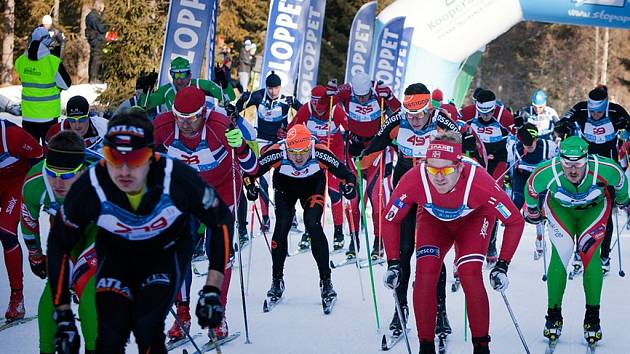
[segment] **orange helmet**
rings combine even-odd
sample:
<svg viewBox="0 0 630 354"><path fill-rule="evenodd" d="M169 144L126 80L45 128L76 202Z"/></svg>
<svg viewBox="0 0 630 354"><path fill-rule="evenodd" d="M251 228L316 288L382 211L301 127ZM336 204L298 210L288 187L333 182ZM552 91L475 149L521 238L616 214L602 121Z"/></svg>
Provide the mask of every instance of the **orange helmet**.
<svg viewBox="0 0 630 354"><path fill-rule="evenodd" d="M287 148L295 150L302 150L307 148L311 146L312 134L304 124L295 125L295 126L288 130L286 138L286 144Z"/></svg>
<svg viewBox="0 0 630 354"><path fill-rule="evenodd" d="M413 114L428 109L432 108L431 101L431 95L427 93L428 94L413 94L404 96L403 105L404 110L408 112Z"/></svg>

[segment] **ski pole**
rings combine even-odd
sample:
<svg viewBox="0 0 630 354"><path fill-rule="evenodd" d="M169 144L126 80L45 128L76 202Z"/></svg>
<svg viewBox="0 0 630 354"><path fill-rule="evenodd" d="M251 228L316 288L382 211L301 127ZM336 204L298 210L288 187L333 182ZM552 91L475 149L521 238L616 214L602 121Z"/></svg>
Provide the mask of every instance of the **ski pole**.
<svg viewBox="0 0 630 354"><path fill-rule="evenodd" d="M215 333L213 332L215 331L210 330L209 332L211 341L217 354L222 354L222 350ZM200 350L199 353L202 353Z"/></svg>
<svg viewBox="0 0 630 354"><path fill-rule="evenodd" d="M502 174L498 176L495 180L497 182L502 178L503 178L506 173L507 173L518 164L521 160L526 154L526 153L522 156L520 157L509 166L508 167Z"/></svg>
<svg viewBox="0 0 630 354"><path fill-rule="evenodd" d="M361 206L361 222L364 228L365 242L365 248L367 256L368 262L372 294L375 315L376 319L377 331L380 330L380 321L377 302L371 257L369 247L369 239L367 227L367 218L365 210L365 202L363 194L363 185L361 169L360 160L357 156L356 160L359 189L359 198Z"/></svg>
<svg viewBox="0 0 630 354"><path fill-rule="evenodd" d="M468 326L467 309L467 304L465 298L465 293L464 296L464 341L467 342L468 336Z"/></svg>
<svg viewBox="0 0 630 354"><path fill-rule="evenodd" d="M383 202L383 197L384 171L384 160L386 156L387 150L387 146L381 154L380 158L379 169L379 178L382 183L379 183L378 218L379 216L378 225L378 234L377 238L378 246L378 257L379 259L381 254L382 240L382 211L384 207ZM381 127L383 126L385 121L384 114L384 98L381 97L380 108L380 119Z"/></svg>
<svg viewBox="0 0 630 354"><path fill-rule="evenodd" d="M253 207L258 220L261 227L261 230L265 239L268 249L271 256L271 249L270 244L265 231L262 228L263 224L257 207L254 201L254 205Z"/></svg>
<svg viewBox="0 0 630 354"><path fill-rule="evenodd" d="M260 187L260 185L257 187L259 188L259 192L263 197L267 199L269 204L273 206L275 209L275 205L274 203L270 198L268 194Z"/></svg>
<svg viewBox="0 0 630 354"><path fill-rule="evenodd" d="M254 217L254 208L255 204L254 202L251 209L250 228L249 239L250 245L248 261L248 267L245 293L248 295L249 286L250 282L251 267L253 248L253 239Z"/></svg>
<svg viewBox="0 0 630 354"><path fill-rule="evenodd" d="M405 318L398 299L395 288L392 292L394 299L397 314L401 322L403 329L404 337L408 353L408 354L412 354L408 337L407 332L407 319Z"/></svg>
<svg viewBox="0 0 630 354"><path fill-rule="evenodd" d="M615 210L615 221L617 228L617 244L619 268L619 273L618 273L620 277L625 277L625 272L623 271L622 264L621 246L620 237L620 231L618 219L618 214Z"/></svg>
<svg viewBox="0 0 630 354"><path fill-rule="evenodd" d="M543 250L543 266L544 274L541 281L546 282L547 280L547 267L546 252L547 250L545 236L545 223L544 220L541 226L542 230L541 234L542 236ZM537 226L537 227L541 224L538 224Z"/></svg>
<svg viewBox="0 0 630 354"><path fill-rule="evenodd" d="M242 258L242 247L238 246L239 270L240 284L243 310L245 331L246 339L245 344L250 344L248 326L247 311L244 282ZM237 205L236 169L235 154L235 150L234 148L231 149L232 167L232 185L233 199L234 215L236 217ZM236 227L236 220L238 219L234 217L234 227ZM217 353L219 350L217 346Z"/></svg>
<svg viewBox="0 0 630 354"><path fill-rule="evenodd" d="M350 202L346 200L346 205L351 232L351 236L355 245L358 247L358 231L355 231L355 228L352 213L352 208ZM365 301L365 296L362 278L360 265L357 256L357 261L355 262L355 266L357 270L361 291L362 301Z"/></svg>
<svg viewBox="0 0 630 354"><path fill-rule="evenodd" d="M530 354L530 352L526 342L521 331L514 314L512 310L508 300L504 292L505 291L500 291L501 295L507 308L513 323L514 324L521 341L527 354Z"/></svg>
<svg viewBox="0 0 630 354"><path fill-rule="evenodd" d="M172 308L169 308L169 311L174 318L177 323L177 324L184 332L197 351L199 353L203 353L202 352L199 347L196 343L193 338L190 334L189 329L187 329L177 316L177 315ZM213 333L211 334L214 334L212 330L208 331Z"/></svg>

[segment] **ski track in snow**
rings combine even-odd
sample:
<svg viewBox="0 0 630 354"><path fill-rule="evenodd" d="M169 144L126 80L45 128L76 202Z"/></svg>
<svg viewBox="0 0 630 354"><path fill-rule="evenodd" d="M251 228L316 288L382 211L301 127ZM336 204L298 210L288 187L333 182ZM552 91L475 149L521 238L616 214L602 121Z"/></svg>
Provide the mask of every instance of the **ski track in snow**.
<svg viewBox="0 0 630 354"><path fill-rule="evenodd" d="M368 269L361 270L365 300L362 299L356 267L352 265L332 270L332 280L339 297L331 315L323 315L316 266L310 252L286 259L285 278L286 289L283 301L269 313L263 313L262 305L271 282L271 257L261 233L243 252L244 276L247 281L249 251L253 250L251 276L246 300L251 344L244 344L245 338L238 267L233 272L226 315L231 332L240 331L242 336L221 348L224 353L380 353L381 332L377 332ZM527 225L519 247L509 268L510 286L506 293L529 347L531 353L545 353L546 342L542 334L546 309L546 285L541 279L543 273L542 260L533 261L535 226ZM630 343L626 338L625 321L630 313L630 304L623 295L630 287L630 279L619 277L617 251L615 247L611 252L611 271L604 281L601 316L603 339L598 346L597 353L630 353ZM585 353L582 325L585 307L581 275L575 279L567 282L563 305L564 327L555 354ZM493 353L512 354L525 352L500 295L489 287L488 270L484 268L484 279L489 297L491 317L490 328L491 341L490 348ZM471 332L464 339L463 290L451 294L453 250L446 257L448 271L447 310L453 333L448 339L448 353L472 353ZM37 320L0 332L0 353L38 353ZM386 266L381 265L374 268L374 278L381 328L386 331L394 309L392 294L381 284ZM22 241L24 264L24 287L27 316L36 314L37 304L45 283L30 272L25 248ZM192 299L193 325L190 333L202 333L194 318L194 306L198 292L206 278L193 276ZM9 296L8 281L4 269L0 274L0 313L4 313ZM630 265L630 231L623 230L622 239L623 262ZM418 353L418 341L415 322L411 321L409 335L412 351ZM43 245L49 228L47 216L42 212L41 225ZM333 230L329 207L325 231L331 245ZM301 235L294 232L290 235L289 252L295 249ZM79 86L74 86L61 96L66 99L86 89ZM405 343L401 340L389 353L406 353ZM0 93L16 99L15 87L0 89ZM194 347L189 344L172 351L180 354L184 348L193 353ZM138 353L133 340L127 349L127 353ZM361 232L361 256L365 257L364 236ZM343 254L334 254L330 259L338 261L344 258ZM174 321L169 314L165 331ZM201 347L207 340L203 335L197 344ZM208 262L199 262L197 268L205 267ZM620 216L620 222L625 223L625 216ZM297 210L301 220L301 209L298 205ZM16 118L2 113L2 117ZM346 236L346 248L350 240ZM410 288L409 297L411 302L412 292Z"/></svg>

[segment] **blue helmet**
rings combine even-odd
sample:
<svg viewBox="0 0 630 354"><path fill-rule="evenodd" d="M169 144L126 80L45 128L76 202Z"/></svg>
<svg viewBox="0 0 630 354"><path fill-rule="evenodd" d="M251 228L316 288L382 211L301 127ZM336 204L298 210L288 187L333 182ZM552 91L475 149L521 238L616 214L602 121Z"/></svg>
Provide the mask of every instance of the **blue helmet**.
<svg viewBox="0 0 630 354"><path fill-rule="evenodd" d="M538 90L533 93L532 98L532 104L535 106L542 106L546 105L547 97L543 90Z"/></svg>

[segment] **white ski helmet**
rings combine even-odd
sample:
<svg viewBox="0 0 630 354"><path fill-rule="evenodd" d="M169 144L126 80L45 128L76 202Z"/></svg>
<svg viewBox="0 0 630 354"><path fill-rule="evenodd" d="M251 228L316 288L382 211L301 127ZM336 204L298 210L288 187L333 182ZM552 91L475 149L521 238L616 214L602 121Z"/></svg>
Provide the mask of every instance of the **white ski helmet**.
<svg viewBox="0 0 630 354"><path fill-rule="evenodd" d="M370 91L372 83L369 76L363 72L358 72L353 76L351 81L352 91L354 95L361 96L367 95Z"/></svg>

